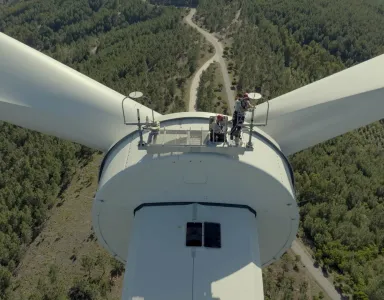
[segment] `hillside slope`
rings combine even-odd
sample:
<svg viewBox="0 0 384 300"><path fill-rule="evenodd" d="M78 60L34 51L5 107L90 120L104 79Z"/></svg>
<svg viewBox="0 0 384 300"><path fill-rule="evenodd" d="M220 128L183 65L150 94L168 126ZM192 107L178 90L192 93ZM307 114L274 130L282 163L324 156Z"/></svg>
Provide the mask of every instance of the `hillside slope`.
<svg viewBox="0 0 384 300"><path fill-rule="evenodd" d="M0 6L0 31L46 54L121 93L126 95L135 90L141 90L153 100L142 99L144 104L162 113L186 110L185 93L185 82L195 72L201 40L200 36L182 23L182 11L171 7L155 7L141 0L112 1L76 0L22 0ZM86 148L5 123L0 122L0 299L9 299L7 295L12 273L22 257L28 244L33 241L40 231L58 197L66 188L80 159L85 159L92 151Z"/></svg>
<svg viewBox="0 0 384 300"><path fill-rule="evenodd" d="M99 165L101 161L101 155L95 155L92 161L84 167L78 169L70 185L63 195L63 199L50 211L50 217L45 224L44 229L28 248L17 270L12 284L13 292L10 299L27 299L31 296L35 299L66 299L71 288L75 287L78 281L83 281L83 290L92 289L94 296L90 299L120 299L121 291L122 276L116 277L114 273L119 269L115 266L119 266L105 250L99 246L92 231L91 211L93 198L97 187L97 177Z"/></svg>

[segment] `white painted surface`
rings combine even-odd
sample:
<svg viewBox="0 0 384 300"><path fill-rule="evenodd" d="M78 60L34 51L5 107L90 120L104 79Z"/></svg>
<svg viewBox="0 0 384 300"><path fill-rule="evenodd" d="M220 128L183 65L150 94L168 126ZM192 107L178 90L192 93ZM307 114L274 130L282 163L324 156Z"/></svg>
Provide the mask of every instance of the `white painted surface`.
<svg viewBox="0 0 384 300"><path fill-rule="evenodd" d="M261 94L252 92L253 93L248 93L248 97L253 100L258 100L262 98L262 95Z"/></svg>
<svg viewBox="0 0 384 300"><path fill-rule="evenodd" d="M271 100L270 106L268 125L262 129L276 140L285 154L289 155L337 136L384 118L384 55L382 55L355 66ZM266 102L257 107L256 111L257 121L262 121L265 117L264 113ZM251 114L247 114L248 121ZM260 108L263 112L261 117Z"/></svg>
<svg viewBox="0 0 384 300"><path fill-rule="evenodd" d="M129 95L130 98L135 99L141 98L143 95L143 93L139 91L133 91L135 92L131 92Z"/></svg>
<svg viewBox="0 0 384 300"><path fill-rule="evenodd" d="M160 207L147 207L143 208L137 212L135 217L124 279L122 299L129 300L136 296L142 297L149 300L153 299L160 300L177 300L181 299L192 300L193 264L191 249L185 246L185 228L186 222L192 221L192 206L186 206Z"/></svg>
<svg viewBox="0 0 384 300"><path fill-rule="evenodd" d="M176 153L159 155L147 155L146 151L137 149L137 138L129 145L124 143L112 151L104 167L93 208L93 223L99 242L122 261L126 258L133 219L133 210L142 203L155 202L178 202L182 201L203 202L216 202L248 205L258 211L260 253L262 265L265 266L277 259L291 246L297 232L299 217L288 168L281 157L260 138L253 137L254 150L236 158L223 155L194 153L186 154ZM192 118L193 113L187 113L191 118L166 120L166 115L162 117L161 125L171 129L198 129L208 125L208 119ZM199 179L207 177L207 180L192 181L192 175ZM173 114L175 118L184 114ZM201 117L205 113L194 113ZM119 228L126 228L122 232Z"/></svg>
<svg viewBox="0 0 384 300"><path fill-rule="evenodd" d="M125 96L33 49L0 32L0 119L20 126L76 142L104 151L108 150L110 146L121 138L137 128L136 126L127 126L123 124L122 102ZM145 116L152 117L151 110L130 99L124 101L127 122L137 122L137 108L140 109L141 119L145 121ZM154 116L160 116L156 112Z"/></svg>
<svg viewBox="0 0 384 300"><path fill-rule="evenodd" d="M141 297L145 299L168 300L190 299L195 300L229 300L238 299L245 300L264 299L262 276L258 246L256 216L247 209L239 208L217 207L201 205L179 205L175 206L144 207L136 213L133 228L126 268L126 274L124 280L123 299L130 300L134 297ZM216 222L221 224L221 248L185 247L186 229L187 222Z"/></svg>
<svg viewBox="0 0 384 300"><path fill-rule="evenodd" d="M246 209L205 206L198 205L196 222L202 222L206 221L220 223L222 236L221 240L222 244L222 249L196 248L196 256L194 262L194 300L235 300L233 299L245 300L264 299L262 275L258 240L257 219L253 213Z"/></svg>

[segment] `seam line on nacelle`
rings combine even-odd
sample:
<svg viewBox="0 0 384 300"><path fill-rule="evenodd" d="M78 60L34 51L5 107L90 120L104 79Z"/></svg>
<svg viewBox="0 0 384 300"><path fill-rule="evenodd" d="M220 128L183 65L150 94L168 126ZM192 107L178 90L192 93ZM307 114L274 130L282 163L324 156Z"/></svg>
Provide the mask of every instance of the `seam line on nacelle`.
<svg viewBox="0 0 384 300"><path fill-rule="evenodd" d="M235 204L224 203L208 202L197 202L193 201L195 202L162 202L148 203L144 203L138 206L134 209L134 214L135 216L136 212L145 207L166 206L188 205L194 204L198 204L208 206L214 206L232 208L238 208L247 209L257 217L257 213L254 209L247 205Z"/></svg>

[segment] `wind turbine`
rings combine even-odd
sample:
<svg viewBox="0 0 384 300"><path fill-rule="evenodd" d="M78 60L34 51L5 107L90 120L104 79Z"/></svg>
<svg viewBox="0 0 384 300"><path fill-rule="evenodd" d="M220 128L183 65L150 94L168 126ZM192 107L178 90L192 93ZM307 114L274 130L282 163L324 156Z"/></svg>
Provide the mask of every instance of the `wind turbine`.
<svg viewBox="0 0 384 300"><path fill-rule="evenodd" d="M295 197L293 172L287 156L359 127L369 124L384 117L384 54L375 58L257 106L255 111L246 115L248 129L243 131L243 143L236 147L224 144L206 144L213 113L198 112L161 115L131 99L143 95L136 92L127 97L116 92L0 32L0 119L27 128L83 144L106 152L100 168L98 189L93 202L93 226L99 242L111 254L126 265L122 299L148 300L213 299L263 299L262 268L277 260L291 246L298 229L299 215ZM154 132L143 128L149 124L161 124L156 142L147 143L147 137Z"/></svg>

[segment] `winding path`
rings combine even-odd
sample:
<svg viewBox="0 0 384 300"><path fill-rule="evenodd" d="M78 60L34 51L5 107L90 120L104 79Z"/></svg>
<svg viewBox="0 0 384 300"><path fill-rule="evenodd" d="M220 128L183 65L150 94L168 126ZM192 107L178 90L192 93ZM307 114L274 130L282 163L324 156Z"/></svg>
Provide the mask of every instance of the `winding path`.
<svg viewBox="0 0 384 300"><path fill-rule="evenodd" d="M185 18L185 22L189 25L194 28L205 37L205 39L213 45L215 49L215 55L200 67L193 78L190 90L190 94L189 111L196 111L197 90L199 86L200 79L202 72L206 70L212 62L219 62L223 76L225 89L228 101L229 108L233 113L234 103L234 95L231 89L231 81L229 77L227 67L223 55L223 49L222 45L215 36L196 25L192 20L192 18L196 12L196 9L192 8ZM292 251L301 257L301 261L308 271L331 299L336 300L343 299L329 280L325 278L320 268L315 268L311 257L302 245L295 241L292 244Z"/></svg>
<svg viewBox="0 0 384 300"><path fill-rule="evenodd" d="M190 91L189 111L196 111L197 90L199 86L200 78L202 72L208 68L210 64L214 62L218 62L220 66L224 81L224 85L227 96L229 109L233 113L234 103L234 95L231 89L231 81L229 77L227 67L223 57L223 48L221 44L216 37L201 28L194 23L193 24L192 18L196 12L196 9L192 8L189 13L185 18L185 22L190 26L194 28L201 34L205 37L205 39L213 45L215 49L215 55L210 59L202 66L200 68L194 76L192 80Z"/></svg>
<svg viewBox="0 0 384 300"><path fill-rule="evenodd" d="M334 300L339 300L344 298L340 295L337 291L333 285L323 274L321 268L316 268L312 259L310 255L303 246L302 246L295 240L292 244L291 249L296 255L300 255L302 264L303 264L322 289L327 293L330 298Z"/></svg>

